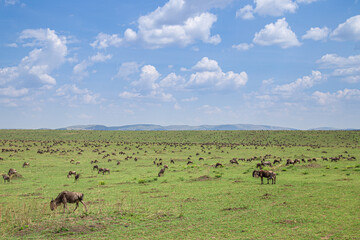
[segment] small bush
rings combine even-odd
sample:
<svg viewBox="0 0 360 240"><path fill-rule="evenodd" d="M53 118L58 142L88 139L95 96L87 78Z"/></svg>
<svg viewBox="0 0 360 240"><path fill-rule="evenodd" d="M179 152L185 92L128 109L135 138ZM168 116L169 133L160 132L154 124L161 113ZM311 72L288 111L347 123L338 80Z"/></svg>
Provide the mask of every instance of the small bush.
<svg viewBox="0 0 360 240"><path fill-rule="evenodd" d="M105 185L106 184L105 181L101 181L100 180L99 185Z"/></svg>
<svg viewBox="0 0 360 240"><path fill-rule="evenodd" d="M146 182L145 179L139 179L138 182L140 184L144 184Z"/></svg>

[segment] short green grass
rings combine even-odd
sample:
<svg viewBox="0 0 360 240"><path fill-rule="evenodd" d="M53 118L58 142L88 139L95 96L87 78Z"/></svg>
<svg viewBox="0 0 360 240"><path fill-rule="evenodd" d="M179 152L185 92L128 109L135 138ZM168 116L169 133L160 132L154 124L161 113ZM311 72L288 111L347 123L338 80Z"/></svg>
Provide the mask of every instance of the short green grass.
<svg viewBox="0 0 360 240"><path fill-rule="evenodd" d="M356 131L168 131L152 132L90 131L11 130L0 130L0 172L5 173L12 167L23 177L12 178L10 183L1 183L0 200L0 238L5 239L75 239L242 239L358 239L360 235L360 132ZM250 158L270 155L267 160L282 158L282 162L269 169L277 172L277 185L260 184L260 179L252 177L252 172L259 161L239 161L239 165L229 164L232 158ZM63 190L82 192L89 211L85 212L80 204L78 211L64 214L61 206L53 213L49 207L50 200ZM111 169L111 174L100 174L92 170L91 160L99 160L98 166ZM169 167L161 178L157 176L161 166L154 165L153 160L161 158ZM287 159L304 158L306 162L292 166L284 165ZM65 177L71 169L81 174L79 181ZM320 157L334 157L343 156L338 162L324 161ZM23 161L30 162L30 167L22 168ZM222 163L224 167L214 168L217 162ZM316 158L317 162L307 162L308 158ZM70 210L74 209L74 204L67 204ZM71 158L80 164L70 164ZM189 159L194 164L187 165ZM172 158L176 164L169 163ZM115 165L119 159L121 165Z"/></svg>

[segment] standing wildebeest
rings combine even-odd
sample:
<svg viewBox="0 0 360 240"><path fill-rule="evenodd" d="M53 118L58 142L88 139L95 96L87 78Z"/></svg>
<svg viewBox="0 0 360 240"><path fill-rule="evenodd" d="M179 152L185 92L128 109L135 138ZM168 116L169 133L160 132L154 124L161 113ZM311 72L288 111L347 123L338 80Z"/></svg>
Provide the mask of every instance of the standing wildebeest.
<svg viewBox="0 0 360 240"><path fill-rule="evenodd" d="M82 193L74 192L64 191L60 193L55 200L53 198L50 203L50 208L52 211L56 209L56 207L62 204L64 204L64 213L66 208L69 212L69 210L67 207L67 203L76 203L76 209L75 207L74 212L78 207L80 201L84 206L86 211L87 211L87 208L83 201L84 194Z"/></svg>
<svg viewBox="0 0 360 240"><path fill-rule="evenodd" d="M263 184L263 179L264 177L267 178L267 182L269 185L269 181L270 179L272 180L272 184L276 184L276 173L272 171L259 170L258 172L258 170L254 170L253 173L253 177L261 177L261 184Z"/></svg>
<svg viewBox="0 0 360 240"><path fill-rule="evenodd" d="M174 160L172 159L171 158L171 163L174 164L175 164Z"/></svg>
<svg viewBox="0 0 360 240"><path fill-rule="evenodd" d="M273 162L274 166L276 163L280 163L280 160L274 160Z"/></svg>
<svg viewBox="0 0 360 240"><path fill-rule="evenodd" d="M286 166L292 164L294 165L295 163L293 160L289 159L287 159L287 161Z"/></svg>
<svg viewBox="0 0 360 240"><path fill-rule="evenodd" d="M96 169L99 170L98 165L94 165L93 168L94 171Z"/></svg>
<svg viewBox="0 0 360 240"><path fill-rule="evenodd" d="M188 161L187 164L187 165L192 164L194 163L192 161Z"/></svg>
<svg viewBox="0 0 360 240"><path fill-rule="evenodd" d="M231 161L230 159L230 163L235 164L239 164L237 160L236 159L232 159Z"/></svg>
<svg viewBox="0 0 360 240"><path fill-rule="evenodd" d="M23 164L23 168L27 166L30 166L30 163L28 162L24 162Z"/></svg>
<svg viewBox="0 0 360 240"><path fill-rule="evenodd" d="M165 164L164 167L159 171L158 176L159 177L161 177L164 173L166 168L168 168L167 164L166 166Z"/></svg>
<svg viewBox="0 0 360 240"><path fill-rule="evenodd" d="M68 175L67 176L68 178L72 176L72 175L76 175L76 171L69 171Z"/></svg>
<svg viewBox="0 0 360 240"><path fill-rule="evenodd" d="M10 168L8 172L9 177L10 176L18 172L13 168Z"/></svg>
<svg viewBox="0 0 360 240"><path fill-rule="evenodd" d="M104 175L107 171L110 175L110 169L106 168L99 168L98 171L98 175L101 171L103 174Z"/></svg>
<svg viewBox="0 0 360 240"><path fill-rule="evenodd" d="M77 181L79 179L80 175L81 174L76 174L75 177L75 181Z"/></svg>
<svg viewBox="0 0 360 240"><path fill-rule="evenodd" d="M2 174L4 180L4 184L6 181L10 182L10 177L8 175L4 174Z"/></svg>
<svg viewBox="0 0 360 240"><path fill-rule="evenodd" d="M272 166L271 162L267 161L261 162L261 165L264 166L268 165L268 166L272 167Z"/></svg>

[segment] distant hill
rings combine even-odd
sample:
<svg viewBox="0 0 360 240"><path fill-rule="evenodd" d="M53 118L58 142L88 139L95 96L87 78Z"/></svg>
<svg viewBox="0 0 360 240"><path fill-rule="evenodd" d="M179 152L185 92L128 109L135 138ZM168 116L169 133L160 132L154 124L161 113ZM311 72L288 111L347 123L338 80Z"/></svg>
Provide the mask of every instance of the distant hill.
<svg viewBox="0 0 360 240"><path fill-rule="evenodd" d="M152 124L134 124L136 125L113 126L109 127L102 125L81 125L71 126L63 128L59 128L58 130L102 130L137 131L169 131L190 130L295 130L297 129L272 126L263 125L241 124L237 124L215 125L202 125L198 126L180 125L174 125L164 126Z"/></svg>

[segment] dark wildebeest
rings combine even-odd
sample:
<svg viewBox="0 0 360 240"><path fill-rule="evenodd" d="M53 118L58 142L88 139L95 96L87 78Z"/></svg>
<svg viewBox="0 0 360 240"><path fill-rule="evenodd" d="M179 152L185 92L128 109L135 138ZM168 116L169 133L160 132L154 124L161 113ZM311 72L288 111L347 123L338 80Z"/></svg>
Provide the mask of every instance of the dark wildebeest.
<svg viewBox="0 0 360 240"><path fill-rule="evenodd" d="M110 169L106 168L99 168L98 171L98 175L101 171L103 174L103 176L106 172L110 174Z"/></svg>
<svg viewBox="0 0 360 240"><path fill-rule="evenodd" d="M174 160L172 159L171 158L171 163L174 164L175 164Z"/></svg>
<svg viewBox="0 0 360 240"><path fill-rule="evenodd" d="M200 156L199 161L204 160L204 159L205 158L201 157Z"/></svg>
<svg viewBox="0 0 360 240"><path fill-rule="evenodd" d="M237 160L236 159L232 159L231 158L230 163L235 164L239 164Z"/></svg>
<svg viewBox="0 0 360 240"><path fill-rule="evenodd" d="M166 168L168 168L167 164L166 166L165 164L164 167L159 171L158 176L159 177L163 176L164 173Z"/></svg>
<svg viewBox="0 0 360 240"><path fill-rule="evenodd" d="M260 177L261 179L261 184L263 184L263 179L264 177L267 178L267 182L269 185L269 181L270 179L272 180L272 184L276 184L276 173L272 171L258 170L254 170L253 173L253 177Z"/></svg>
<svg viewBox="0 0 360 240"><path fill-rule="evenodd" d="M24 162L23 164L23 168L27 166L30 166L30 163L28 162Z"/></svg>
<svg viewBox="0 0 360 240"><path fill-rule="evenodd" d="M215 168L219 167L223 167L224 166L220 163L216 163L215 166Z"/></svg>
<svg viewBox="0 0 360 240"><path fill-rule="evenodd" d="M117 161L117 165L120 165L120 161Z"/></svg>
<svg viewBox="0 0 360 240"><path fill-rule="evenodd" d="M12 168L10 168L8 172L9 177L10 176L16 173L17 173L16 169Z"/></svg>
<svg viewBox="0 0 360 240"><path fill-rule="evenodd" d="M98 165L94 165L93 168L93 170L97 169L98 171L99 169Z"/></svg>
<svg viewBox="0 0 360 240"><path fill-rule="evenodd" d="M75 177L75 181L77 181L79 179L80 175L81 174L76 174Z"/></svg>
<svg viewBox="0 0 360 240"><path fill-rule="evenodd" d="M294 161L294 165L295 163L299 163L300 164L301 163L299 159L295 159Z"/></svg>
<svg viewBox="0 0 360 240"><path fill-rule="evenodd" d="M187 164L187 165L192 164L194 163L192 161L188 161Z"/></svg>
<svg viewBox="0 0 360 240"><path fill-rule="evenodd" d="M76 165L80 164L79 160L78 162L77 160Z"/></svg>
<svg viewBox="0 0 360 240"><path fill-rule="evenodd" d="M294 165L295 163L293 160L289 159L287 159L287 161L286 166L292 164Z"/></svg>
<svg viewBox="0 0 360 240"><path fill-rule="evenodd" d="M272 165L270 161L265 161L260 163L262 164L260 165L264 166L268 166L272 167Z"/></svg>
<svg viewBox="0 0 360 240"><path fill-rule="evenodd" d="M70 163L74 163L74 159L72 159L71 158Z"/></svg>
<svg viewBox="0 0 360 240"><path fill-rule="evenodd" d="M76 171L69 171L68 175L67 176L68 178L72 176L72 175L76 175Z"/></svg>
<svg viewBox="0 0 360 240"><path fill-rule="evenodd" d="M87 211L87 208L83 201L84 194L82 193L74 192L64 191L60 193L55 200L53 198L50 203L50 208L52 211L56 209L58 205L64 204L64 213L66 208L69 212L69 210L67 207L67 203L76 203L76 208L75 206L74 212L78 207L80 201L84 206L86 211Z"/></svg>
<svg viewBox="0 0 360 240"><path fill-rule="evenodd" d="M2 174L3 180L4 178L4 184L6 181L10 182L10 177L8 175L4 174Z"/></svg>
<svg viewBox="0 0 360 240"><path fill-rule="evenodd" d="M274 160L273 162L274 166L276 163L280 163L280 160Z"/></svg>

